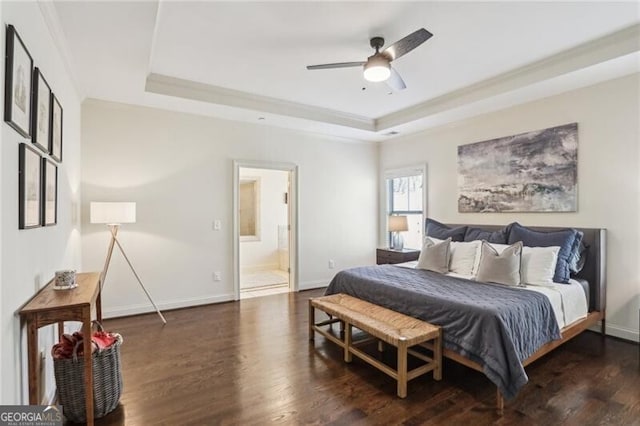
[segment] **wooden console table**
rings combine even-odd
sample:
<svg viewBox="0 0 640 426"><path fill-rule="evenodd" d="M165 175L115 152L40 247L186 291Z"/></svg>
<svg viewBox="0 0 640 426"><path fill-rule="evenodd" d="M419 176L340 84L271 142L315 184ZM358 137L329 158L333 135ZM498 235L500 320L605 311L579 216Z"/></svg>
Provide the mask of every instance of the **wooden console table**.
<svg viewBox="0 0 640 426"><path fill-rule="evenodd" d="M37 293L19 312L20 316L25 320L28 334L28 362L29 404L41 404L38 400L38 391L40 378L37 370L38 350L38 328L56 323L58 324L58 336L61 337L64 332L64 321L78 321L83 323L82 330L84 336L90 336L92 315L95 307L96 317L100 322L102 318L101 308L100 273L80 273L75 277L78 285L75 289L58 291L53 289L54 281L50 282ZM93 397L92 353L91 339L85 338L83 342L84 356L84 378L87 425L93 425L94 410Z"/></svg>

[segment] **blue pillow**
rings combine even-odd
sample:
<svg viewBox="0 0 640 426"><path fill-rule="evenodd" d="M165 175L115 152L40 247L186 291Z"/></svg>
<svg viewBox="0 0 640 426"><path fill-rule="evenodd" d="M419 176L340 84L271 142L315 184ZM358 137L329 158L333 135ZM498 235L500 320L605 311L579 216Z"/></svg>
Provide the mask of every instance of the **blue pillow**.
<svg viewBox="0 0 640 426"><path fill-rule="evenodd" d="M446 225L432 219L427 218L426 223L426 235L432 237L444 240L448 238L452 238L452 241L460 242L464 241L465 236L467 228L466 226L456 228L452 228Z"/></svg>
<svg viewBox="0 0 640 426"><path fill-rule="evenodd" d="M490 243L507 244L508 240L509 232L511 224L501 230L492 232L480 228L468 227L464 237L464 241L466 242L478 240L485 240Z"/></svg>
<svg viewBox="0 0 640 426"><path fill-rule="evenodd" d="M572 252L570 262L570 269L572 273L579 273L584 267L588 253L588 246L583 242L584 232L577 230L577 233L574 244L572 248Z"/></svg>
<svg viewBox="0 0 640 426"><path fill-rule="evenodd" d="M571 272L571 263L573 255L572 251L574 248L578 231L574 229L570 229L548 232L541 232L532 230L517 223L513 223L510 230L508 243L512 244L518 241L522 241L525 246L534 247L542 247L559 246L560 248L553 281L557 283L568 283Z"/></svg>

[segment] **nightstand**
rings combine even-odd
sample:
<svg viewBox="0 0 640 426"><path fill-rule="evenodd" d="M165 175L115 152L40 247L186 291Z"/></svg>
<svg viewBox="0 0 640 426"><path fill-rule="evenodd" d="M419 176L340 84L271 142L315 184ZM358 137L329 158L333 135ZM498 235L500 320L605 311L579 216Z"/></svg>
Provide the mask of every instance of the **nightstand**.
<svg viewBox="0 0 640 426"><path fill-rule="evenodd" d="M410 249L406 249L398 250L387 248L378 248L376 254L377 254L377 258L376 262L378 265L383 264L393 264L400 263L417 260L420 254L420 250Z"/></svg>

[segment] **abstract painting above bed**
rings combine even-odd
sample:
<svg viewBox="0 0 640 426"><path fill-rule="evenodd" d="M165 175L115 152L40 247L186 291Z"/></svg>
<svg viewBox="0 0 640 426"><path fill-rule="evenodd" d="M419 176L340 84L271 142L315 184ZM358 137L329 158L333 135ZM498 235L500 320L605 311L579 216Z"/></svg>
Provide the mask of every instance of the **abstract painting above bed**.
<svg viewBox="0 0 640 426"><path fill-rule="evenodd" d="M481 142L458 146L458 212L568 212L577 211L577 163L578 129L577 122L564 125Z"/></svg>

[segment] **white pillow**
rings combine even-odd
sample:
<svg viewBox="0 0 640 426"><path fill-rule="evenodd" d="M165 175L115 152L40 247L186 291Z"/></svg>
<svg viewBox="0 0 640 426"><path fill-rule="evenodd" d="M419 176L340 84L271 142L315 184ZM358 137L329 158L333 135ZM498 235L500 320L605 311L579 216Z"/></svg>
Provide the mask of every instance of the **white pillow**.
<svg viewBox="0 0 640 426"><path fill-rule="evenodd" d="M498 253L488 242L483 241L481 251L481 260L476 279L481 282L489 282L512 286L518 286L522 284L522 274L521 270L523 246L521 241L517 242Z"/></svg>
<svg viewBox="0 0 640 426"><path fill-rule="evenodd" d="M481 257L482 248L482 244L484 240L474 240L477 244L477 249L474 261L472 272L472 278L475 279L479 268ZM505 244L496 244L487 242L490 246L494 248L498 254L501 254L503 250L510 246Z"/></svg>
<svg viewBox="0 0 640 426"><path fill-rule="evenodd" d="M425 238L423 246L419 256L416 268L419 269L423 269L444 274L445 274L449 271L450 249L451 237L444 241L440 240L436 242L430 238Z"/></svg>
<svg viewBox="0 0 640 426"><path fill-rule="evenodd" d="M452 255L451 253L450 271L461 275L474 276L476 275L479 262L481 247L481 241L477 240L476 241L466 242L452 242L451 247Z"/></svg>
<svg viewBox="0 0 640 426"><path fill-rule="evenodd" d="M511 246L507 244L492 243L488 243L491 247L495 249L498 254L500 254L507 248Z"/></svg>
<svg viewBox="0 0 640 426"><path fill-rule="evenodd" d="M552 284L555 272L558 255L560 248L559 246L543 247L528 247L524 246L522 254L521 272L522 278L522 282L526 284Z"/></svg>
<svg viewBox="0 0 640 426"><path fill-rule="evenodd" d="M467 277L471 277L476 275L479 262L481 246L481 241L477 240L476 241L466 242L450 242L450 255L449 272ZM435 242L439 242L444 241L431 237L427 237Z"/></svg>

